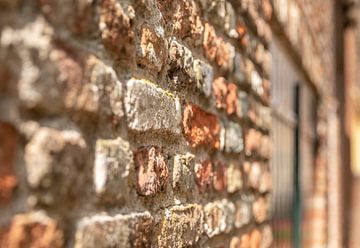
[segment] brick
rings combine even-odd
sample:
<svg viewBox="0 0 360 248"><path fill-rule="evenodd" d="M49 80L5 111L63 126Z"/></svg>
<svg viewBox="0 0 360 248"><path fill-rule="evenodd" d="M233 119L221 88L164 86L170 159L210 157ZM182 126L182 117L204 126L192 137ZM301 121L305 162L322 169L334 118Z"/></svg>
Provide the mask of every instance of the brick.
<svg viewBox="0 0 360 248"><path fill-rule="evenodd" d="M229 153L239 153L243 151L244 144L243 143L242 127L238 124L234 122L230 122L226 125L225 132L225 151Z"/></svg>
<svg viewBox="0 0 360 248"><path fill-rule="evenodd" d="M261 138L261 145L258 149L262 157L269 159L271 158L272 150L272 142L270 136L266 135L263 135Z"/></svg>
<svg viewBox="0 0 360 248"><path fill-rule="evenodd" d="M220 38L216 52L216 63L222 70L226 72L234 70L233 69L233 63L235 55L235 48L229 43L222 40L222 38Z"/></svg>
<svg viewBox="0 0 360 248"><path fill-rule="evenodd" d="M258 130L251 128L245 131L244 141L245 143L245 154L249 156L251 155L258 154L259 156L259 151L261 143L262 135Z"/></svg>
<svg viewBox="0 0 360 248"><path fill-rule="evenodd" d="M262 79L259 74L256 70L253 70L251 73L251 86L254 91L259 95L262 96L264 92L263 83Z"/></svg>
<svg viewBox="0 0 360 248"><path fill-rule="evenodd" d="M249 98L247 93L243 91L239 91L238 93L237 116L244 119L245 118L248 116L250 106L249 105Z"/></svg>
<svg viewBox="0 0 360 248"><path fill-rule="evenodd" d="M125 105L128 127L135 131L144 132L148 131L157 132L164 132L176 134L180 134L181 110L179 99L171 94L159 88L152 83L144 80L134 79L134 78L127 81L127 90L125 98Z"/></svg>
<svg viewBox="0 0 360 248"><path fill-rule="evenodd" d="M94 6L91 1L79 0L74 1L70 0L66 0L61 3L57 1L50 0L37 0L45 17L50 23L58 28L65 28L75 34L80 35L89 35L97 33L98 29L97 24L93 17L95 14L95 10Z"/></svg>
<svg viewBox="0 0 360 248"><path fill-rule="evenodd" d="M211 84L213 77L213 70L211 66L203 61L199 59L195 59L194 62L194 74L197 89L199 89L205 96L209 97L211 93Z"/></svg>
<svg viewBox="0 0 360 248"><path fill-rule="evenodd" d="M225 78L223 77L219 77L213 80L212 86L216 102L216 107L222 109L226 108L226 97L228 89L227 88L227 83Z"/></svg>
<svg viewBox="0 0 360 248"><path fill-rule="evenodd" d="M234 224L236 228L240 228L247 224L249 224L251 220L251 210L247 203L244 202L239 200L235 204L236 208L235 219Z"/></svg>
<svg viewBox="0 0 360 248"><path fill-rule="evenodd" d="M240 169L238 164L232 162L229 166L226 171L227 185L227 192L230 193L234 193L242 189L243 185L242 173Z"/></svg>
<svg viewBox="0 0 360 248"><path fill-rule="evenodd" d="M14 165L16 157L17 150L18 136L16 131L14 127L8 123L0 122L0 183L0 205L8 203L12 199L13 191L17 184L17 179L15 174Z"/></svg>
<svg viewBox="0 0 360 248"><path fill-rule="evenodd" d="M203 110L199 106L192 104L187 104L184 110L183 119L183 128L185 137L189 144L193 147L204 146L208 146L214 149L220 148L220 142L219 138L220 130L220 126L218 120L216 116Z"/></svg>
<svg viewBox="0 0 360 248"><path fill-rule="evenodd" d="M100 20L99 24L102 42L108 51L116 57L119 58L125 59L131 58L134 50L134 34L132 20L131 16L126 14L122 6L115 0L102 0L100 6Z"/></svg>
<svg viewBox="0 0 360 248"><path fill-rule="evenodd" d="M219 41L217 36L216 35L214 27L207 23L205 23L204 28L204 32L203 49L206 56L208 60L213 61L215 60L217 53L218 45Z"/></svg>
<svg viewBox="0 0 360 248"><path fill-rule="evenodd" d="M141 28L141 34L140 43L137 49L137 63L157 72L161 70L166 61L168 54L167 47L167 42L164 36L164 31L162 27L158 26L155 28L147 24L143 24Z"/></svg>
<svg viewBox="0 0 360 248"><path fill-rule="evenodd" d="M268 218L269 206L269 201L267 198L263 197L258 197L254 203L253 202L252 209L253 215L257 223L259 223L263 222Z"/></svg>
<svg viewBox="0 0 360 248"><path fill-rule="evenodd" d="M47 204L51 204L59 201L63 202L64 197L74 197L79 194L80 185L84 184L85 176L83 172L86 164L86 144L79 133L73 130L66 130L62 131L45 127L38 129L30 141L25 148L25 159L27 174L27 180L31 188L36 189L47 189L47 192L36 191L37 196L40 201ZM61 187L58 186L61 182Z"/></svg>
<svg viewBox="0 0 360 248"><path fill-rule="evenodd" d="M199 163L196 163L194 167L195 176L195 180L198 186L200 192L206 192L211 187L212 183L213 171L213 167L211 161L207 160L206 160Z"/></svg>
<svg viewBox="0 0 360 248"><path fill-rule="evenodd" d="M64 243L63 231L60 228L57 222L53 219L45 215L41 212L32 212L34 213L22 214L18 214L13 216L8 228L0 237L0 246L3 247L51 247L58 248L63 247Z"/></svg>
<svg viewBox="0 0 360 248"><path fill-rule="evenodd" d="M124 115L123 97L124 93L123 94L122 84L117 77L116 73L113 68L106 65L100 60L94 57L95 56L90 56L87 62L87 68L86 73L89 75L87 79L89 83L88 84L92 91L92 95L96 98L93 105L98 107L93 110L101 115L110 116L116 119L121 119ZM91 92L87 94L91 94Z"/></svg>
<svg viewBox="0 0 360 248"><path fill-rule="evenodd" d="M239 248L240 246L240 238L235 236L236 237L232 237L229 245L229 248Z"/></svg>
<svg viewBox="0 0 360 248"><path fill-rule="evenodd" d="M213 188L218 191L223 191L226 189L227 185L227 169L223 162L217 161L214 163L213 174Z"/></svg>
<svg viewBox="0 0 360 248"><path fill-rule="evenodd" d="M235 28L236 20L235 16L235 12L231 4L227 2L219 1L213 1L203 5L203 10L208 12L208 16L211 16L212 22L216 24L217 27L224 29L226 33L228 36L236 38L236 35L233 33L236 33Z"/></svg>
<svg viewBox="0 0 360 248"><path fill-rule="evenodd" d="M256 228L252 230L250 234L250 247L260 247L261 243L262 235L261 237L261 232Z"/></svg>
<svg viewBox="0 0 360 248"><path fill-rule="evenodd" d="M203 30L203 25L200 18L200 14L197 6L195 1L179 0L181 1L174 2L170 0L162 1L158 0L159 8L163 14L164 18L172 32L177 35L181 38L191 37L193 41L197 44L196 40L198 40Z"/></svg>
<svg viewBox="0 0 360 248"><path fill-rule="evenodd" d="M234 60L234 69L233 74L234 78L239 85L240 83L240 85L245 83L245 64L243 56L239 53L235 53Z"/></svg>
<svg viewBox="0 0 360 248"><path fill-rule="evenodd" d="M75 237L75 242L74 247L79 248L86 247L86 248L109 247L151 247L151 240L152 238L154 221L152 216L147 211L142 213L134 213L126 215L122 215L120 214L112 216L106 215L96 215L83 218L78 222Z"/></svg>
<svg viewBox="0 0 360 248"><path fill-rule="evenodd" d="M233 203L225 199L209 203L204 206L204 211L205 221L204 225L205 233L210 237L223 233L227 233L231 231L233 227L234 221L235 207Z"/></svg>
<svg viewBox="0 0 360 248"><path fill-rule="evenodd" d="M168 209L165 209L163 217L161 221L160 231L160 235L158 235L158 243L159 247L185 247L194 246L201 236L204 230L203 224L204 213L203 215L202 205L192 204L181 206L175 206Z"/></svg>
<svg viewBox="0 0 360 248"><path fill-rule="evenodd" d="M194 155L189 153L187 153L183 155L179 154L175 155L174 160L172 183L173 188L178 190L182 192L188 192L193 189L194 183L194 174L193 170L194 166Z"/></svg>
<svg viewBox="0 0 360 248"><path fill-rule="evenodd" d="M270 192L272 188L272 176L269 170L267 170L263 169L260 182L259 188L259 192L264 193Z"/></svg>
<svg viewBox="0 0 360 248"><path fill-rule="evenodd" d="M264 248L268 248L272 246L273 240L273 236L272 231L270 225L266 225L262 230L262 234L261 247Z"/></svg>
<svg viewBox="0 0 360 248"><path fill-rule="evenodd" d="M211 84L213 77L213 70L211 66L202 60L195 58L190 50L186 47L182 45L174 39L170 42L169 55L169 68L168 74L171 81L172 86L176 89L186 89L190 90L194 89L198 91L208 97L210 96L211 92Z"/></svg>
<svg viewBox="0 0 360 248"><path fill-rule="evenodd" d="M241 235L240 240L240 248L253 248L253 247L252 245L251 247L250 236L248 233L244 233L246 234ZM254 248L257 248L256 245Z"/></svg>
<svg viewBox="0 0 360 248"><path fill-rule="evenodd" d="M261 3L261 9L263 14L265 18L265 20L269 21L271 19L273 10L272 11L272 6L269 0L262 0Z"/></svg>
<svg viewBox="0 0 360 248"><path fill-rule="evenodd" d="M251 165L250 170L248 174L248 179L249 187L250 187L257 190L259 189L262 175L262 170L260 162L253 162Z"/></svg>
<svg viewBox="0 0 360 248"><path fill-rule="evenodd" d="M129 143L120 138L115 139L100 139L96 141L95 156L94 173L93 178L94 176L95 191L101 198L107 201L115 201L124 198L129 192L128 178L130 169L133 168L133 156L130 150Z"/></svg>
<svg viewBox="0 0 360 248"><path fill-rule="evenodd" d="M134 154L135 166L136 172L137 190L138 194L145 196L152 196L165 189L168 182L168 173L169 175L166 159L161 149L155 146L149 146L138 149Z"/></svg>

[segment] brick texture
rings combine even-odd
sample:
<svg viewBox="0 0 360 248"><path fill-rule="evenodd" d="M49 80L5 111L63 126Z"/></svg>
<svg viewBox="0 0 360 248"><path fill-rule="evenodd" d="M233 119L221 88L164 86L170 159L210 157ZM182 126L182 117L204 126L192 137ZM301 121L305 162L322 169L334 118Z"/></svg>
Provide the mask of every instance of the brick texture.
<svg viewBox="0 0 360 248"><path fill-rule="evenodd" d="M270 65L269 46L271 31L268 23L272 15L272 5L263 0L263 8L245 9L245 1L156 0L138 1L99 0L95 1L0 1L0 177L0 247L247 247L270 247L272 242L271 228L268 224L271 181L268 161L271 157L269 92L270 88L269 69Z"/></svg>

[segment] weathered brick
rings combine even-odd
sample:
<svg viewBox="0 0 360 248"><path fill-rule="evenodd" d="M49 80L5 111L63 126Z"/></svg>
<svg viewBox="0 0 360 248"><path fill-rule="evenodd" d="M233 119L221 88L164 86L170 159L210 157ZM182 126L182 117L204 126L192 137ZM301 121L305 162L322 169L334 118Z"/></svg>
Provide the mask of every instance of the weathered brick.
<svg viewBox="0 0 360 248"><path fill-rule="evenodd" d="M169 69L168 73L171 84L175 89L187 89L191 90L194 89L200 92L206 96L210 96L211 92L211 84L213 76L213 70L211 66L205 62L199 59L193 57L192 52L186 47L182 45L176 40L172 40L169 47Z"/></svg>
<svg viewBox="0 0 360 248"><path fill-rule="evenodd" d="M59 248L64 246L63 232L55 220L45 215L41 212L34 212L27 214L18 214L13 216L8 228L0 237L0 246L3 247L50 247Z"/></svg>
<svg viewBox="0 0 360 248"><path fill-rule="evenodd" d="M262 193L270 192L272 187L272 176L269 170L263 169L262 173L259 187L259 191Z"/></svg>
<svg viewBox="0 0 360 248"><path fill-rule="evenodd" d="M74 248L78 248L117 247L151 247L151 240L152 238L154 221L152 216L147 211L142 213L134 213L127 215L123 215L119 214L114 216L104 215L97 215L83 218L77 225Z"/></svg>
<svg viewBox="0 0 360 248"><path fill-rule="evenodd" d="M219 77L213 80L212 86L216 102L216 107L222 109L226 108L226 97L228 89L227 88L227 83L225 78L223 77Z"/></svg>
<svg viewBox="0 0 360 248"><path fill-rule="evenodd" d="M243 91L239 91L238 94L238 102L237 107L238 105L237 112L237 116L241 118L244 118L248 116L249 110L249 98L247 93Z"/></svg>
<svg viewBox="0 0 360 248"><path fill-rule="evenodd" d="M116 119L120 119L124 116L123 95L122 83L118 79L114 70L114 69L106 65L100 60L91 55L87 61L87 66L86 73L88 76L84 79L87 80L84 84L89 86L91 92L87 91L84 92L85 95L89 95L93 98L92 102L90 98L90 103L93 102L92 106L94 106L93 111L101 115L110 116Z"/></svg>
<svg viewBox="0 0 360 248"><path fill-rule="evenodd" d="M227 72L233 70L233 63L235 55L235 49L230 43L223 41L224 40L220 38L216 53L216 63L222 70Z"/></svg>
<svg viewBox="0 0 360 248"><path fill-rule="evenodd" d="M165 209L163 217L161 221L160 233L157 237L159 247L185 247L194 246L201 236L204 230L203 223L204 214L201 206L196 204L187 204L189 205L171 207L170 209Z"/></svg>
<svg viewBox="0 0 360 248"><path fill-rule="evenodd" d="M210 237L223 233L227 233L231 231L233 227L234 222L235 208L234 204L226 199L209 203L204 206L204 211L205 221L204 225L205 233Z"/></svg>
<svg viewBox="0 0 360 248"><path fill-rule="evenodd" d="M232 237L229 245L229 248L239 248L240 246L240 238L235 236L236 237Z"/></svg>
<svg viewBox="0 0 360 248"><path fill-rule="evenodd" d="M245 142L245 154L249 156L255 154L260 155L259 152L259 150L262 144L261 143L262 136L261 132L255 129L251 128L250 128L245 131L244 144Z"/></svg>
<svg viewBox="0 0 360 248"><path fill-rule="evenodd" d="M253 70L251 73L251 86L254 91L259 95L262 96L264 92L263 83L262 79L259 74L256 70Z"/></svg>
<svg viewBox="0 0 360 248"><path fill-rule="evenodd" d="M213 185L214 189L218 191L222 191L226 189L227 185L227 169L223 162L217 161L214 163L213 174Z"/></svg>
<svg viewBox="0 0 360 248"><path fill-rule="evenodd" d="M269 201L267 198L263 197L260 197L256 199L252 206L252 211L255 219L257 223L259 223L263 222L268 218L269 206Z"/></svg>
<svg viewBox="0 0 360 248"><path fill-rule="evenodd" d="M134 154L135 166L136 172L137 190L138 194L146 196L152 196L156 194L165 188L168 182L168 173L169 175L166 159L161 149L157 147L153 146L139 148Z"/></svg>
<svg viewBox="0 0 360 248"><path fill-rule="evenodd" d="M227 185L227 192L232 193L234 193L242 189L243 185L242 173L240 169L238 164L231 162L229 166L226 171Z"/></svg>
<svg viewBox="0 0 360 248"><path fill-rule="evenodd" d="M101 33L101 38L104 45L108 50L111 53L118 58L127 59L133 56L134 48L134 37L133 24L132 17L125 13L123 8L120 3L115 0L102 0L100 6L100 21L99 25Z"/></svg>
<svg viewBox="0 0 360 248"><path fill-rule="evenodd" d="M168 55L167 46L167 42L164 36L164 32L163 27L159 26L155 28L147 24L143 24L141 28L141 34L140 43L137 49L137 63L157 72L159 72L164 64Z"/></svg>
<svg viewBox="0 0 360 248"><path fill-rule="evenodd" d="M225 133L225 151L229 153L238 153L242 151L244 146L243 142L242 127L238 124L234 122L230 122L226 124Z"/></svg>
<svg viewBox="0 0 360 248"><path fill-rule="evenodd" d="M244 234L242 234L240 238L240 248L253 248L253 246L251 246L250 238L250 234L246 233ZM257 248L255 245L254 248Z"/></svg>
<svg viewBox="0 0 360 248"><path fill-rule="evenodd" d="M186 140L187 140L192 147L203 146L208 146L215 149L219 148L220 144L219 136L220 132L220 126L218 120L216 116L203 110L199 106L192 104L187 104L184 110L183 119L183 127Z"/></svg>
<svg viewBox="0 0 360 248"><path fill-rule="evenodd" d="M92 17L95 15L95 8L92 1L78 0L75 1L71 0L66 0L60 3L60 2L52 0L37 0L45 17L50 23L58 28L65 28L78 35L86 35L97 34L98 29L96 19Z"/></svg>
<svg viewBox="0 0 360 248"><path fill-rule="evenodd" d="M195 180L197 184L200 191L201 192L205 192L211 187L213 174L213 168L212 164L210 160L206 160L199 163L196 163L194 167L195 176Z"/></svg>
<svg viewBox="0 0 360 248"><path fill-rule="evenodd" d="M214 27L207 23L205 23L204 28L204 35L203 46L204 52L206 56L210 61L214 61L216 57L218 45L219 41L217 36L216 35Z"/></svg>
<svg viewBox="0 0 360 248"><path fill-rule="evenodd" d="M234 60L234 69L233 74L234 78L238 84L244 84L245 82L245 72L246 74L245 67L245 62L243 57L244 56L239 53L235 53Z"/></svg>
<svg viewBox="0 0 360 248"><path fill-rule="evenodd" d="M260 162L253 162L250 167L250 170L248 174L248 179L249 187L250 187L257 190L259 189L262 175L262 170Z"/></svg>
<svg viewBox="0 0 360 248"><path fill-rule="evenodd" d="M194 174L193 170L194 166L194 155L189 153L187 153L183 155L177 154L179 155L175 155L174 161L173 172L172 181L172 185L174 189L177 189L182 192L188 192L188 191L193 189L194 183Z"/></svg>
<svg viewBox="0 0 360 248"><path fill-rule="evenodd" d="M159 88L152 83L144 80L132 79L127 82L127 90L125 98L125 105L128 127L133 130L143 132L147 131L160 132L167 132L175 134L180 134L181 110L179 99L171 94Z"/></svg>
<svg viewBox="0 0 360 248"><path fill-rule="evenodd" d="M240 201L237 201L235 205L236 207L235 219L234 224L236 228L240 228L245 225L250 223L251 219L251 210L248 204L244 202L239 200Z"/></svg>
<svg viewBox="0 0 360 248"><path fill-rule="evenodd" d="M36 189L47 189L47 192L38 192L37 195L40 201L49 204L60 201L65 197L75 197L79 192L77 188L79 185L83 185L85 179L83 171L86 164L86 144L79 133L73 130L66 130L62 131L45 127L38 129L30 141L25 148L25 158L28 182L31 188ZM61 182L61 187L58 186Z"/></svg>
<svg viewBox="0 0 360 248"><path fill-rule="evenodd" d="M262 237L261 244L261 248L268 248L272 246L273 240L273 236L271 228L269 225L266 225L262 230Z"/></svg>
<svg viewBox="0 0 360 248"><path fill-rule="evenodd" d="M164 17L164 18L172 32L182 38L191 37L191 41L194 41L196 45L198 41L203 30L203 25L200 18L198 7L194 1L181 0L176 2L170 0L162 1L158 0L159 5Z"/></svg>
<svg viewBox="0 0 360 248"><path fill-rule="evenodd" d="M262 236L260 231L256 228L252 230L250 234L250 247L260 247L261 243Z"/></svg>
<svg viewBox="0 0 360 248"><path fill-rule="evenodd" d="M215 23L217 27L224 29L227 35L231 37L235 37L236 39L236 34L235 27L236 23L235 12L231 4L225 1L202 1L203 7L202 5L203 10L207 12L208 16L210 16L213 23L214 22Z"/></svg>
<svg viewBox="0 0 360 248"><path fill-rule="evenodd" d="M129 191L128 178L130 169L133 167L133 157L129 147L129 143L120 138L110 140L112 139L100 139L96 141L95 156L94 173L93 178L94 176L95 191L100 197L107 201L114 201L125 198Z"/></svg>
<svg viewBox="0 0 360 248"><path fill-rule="evenodd" d="M15 173L14 167L14 163L16 158L18 137L17 133L14 127L8 123L0 122L0 183L0 204L4 204L9 202L11 200L14 188L17 184L17 179Z"/></svg>

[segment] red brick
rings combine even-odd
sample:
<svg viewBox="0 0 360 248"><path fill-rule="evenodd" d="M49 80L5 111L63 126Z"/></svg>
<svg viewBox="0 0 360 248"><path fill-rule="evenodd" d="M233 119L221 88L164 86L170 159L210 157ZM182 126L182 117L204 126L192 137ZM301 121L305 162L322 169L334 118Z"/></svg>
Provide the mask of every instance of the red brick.
<svg viewBox="0 0 360 248"><path fill-rule="evenodd" d="M211 61L213 61L215 58L217 53L218 45L219 41L217 36L216 35L214 27L207 23L205 25L204 34L203 47L206 57Z"/></svg>
<svg viewBox="0 0 360 248"><path fill-rule="evenodd" d="M0 247L7 247L18 248L22 247L41 248L53 247L55 248L59 247L63 247L63 232L59 227L56 221L52 219L41 214L36 213L34 214L20 214L13 217L11 222L8 228L0 236Z"/></svg>
<svg viewBox="0 0 360 248"><path fill-rule="evenodd" d="M260 248L262 236L261 233L258 229L254 229L251 231L250 238L250 248Z"/></svg>
<svg viewBox="0 0 360 248"><path fill-rule="evenodd" d="M235 114L239 111L241 110L238 101L238 90L237 86L233 83L229 83L228 85L224 77L217 77L213 82L212 86L216 102L216 107L220 109L225 109L228 115Z"/></svg>
<svg viewBox="0 0 360 248"><path fill-rule="evenodd" d="M124 11L120 4L115 0L101 0L100 11L100 26L102 42L107 49L118 58L122 57L127 59L132 56L134 49L134 33L132 29L132 21L129 17Z"/></svg>
<svg viewBox="0 0 360 248"><path fill-rule="evenodd" d="M150 196L154 195L164 189L167 184L168 180L168 169L166 161L161 149L155 146L145 147L141 148L135 152L134 156L136 173L137 177L137 190L138 194L146 196Z"/></svg>
<svg viewBox="0 0 360 248"><path fill-rule="evenodd" d="M250 235L246 233L246 234L241 235L240 241L240 245L239 248L254 248L252 247L251 246L250 239Z"/></svg>
<svg viewBox="0 0 360 248"><path fill-rule="evenodd" d="M197 184L200 191L200 192L204 192L210 188L212 183L213 171L212 165L211 161L207 160L205 160L200 163L196 163L194 168L195 174L195 179Z"/></svg>
<svg viewBox="0 0 360 248"><path fill-rule="evenodd" d="M226 167L222 162L215 162L214 164L214 168L213 185L214 189L218 191L222 191L226 188L227 184Z"/></svg>
<svg viewBox="0 0 360 248"><path fill-rule="evenodd" d="M262 11L264 16L267 21L271 20L272 14L272 10L273 12L272 6L270 2L270 0L262 0Z"/></svg>
<svg viewBox="0 0 360 248"><path fill-rule="evenodd" d="M183 127L186 140L187 140L192 147L203 146L208 146L211 148L219 149L220 145L219 135L220 133L220 126L218 120L216 116L210 113L203 111L199 106L192 104L187 104L184 110L183 121Z"/></svg>
<svg viewBox="0 0 360 248"><path fill-rule="evenodd" d="M0 122L0 204L8 203L11 199L13 192L13 190L17 183L17 180L15 175L14 166L17 144L17 134L15 128L9 124Z"/></svg>

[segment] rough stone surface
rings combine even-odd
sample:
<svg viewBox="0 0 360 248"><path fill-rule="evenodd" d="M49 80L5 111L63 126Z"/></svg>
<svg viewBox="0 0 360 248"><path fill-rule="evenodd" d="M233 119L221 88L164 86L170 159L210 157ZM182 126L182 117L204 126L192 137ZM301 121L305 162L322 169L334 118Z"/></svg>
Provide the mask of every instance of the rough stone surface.
<svg viewBox="0 0 360 248"><path fill-rule="evenodd" d="M209 203L204 206L204 213L205 219L204 228L206 233L210 238L221 233L227 233L231 231L234 223L235 207L233 203L225 199L210 203Z"/></svg>
<svg viewBox="0 0 360 248"><path fill-rule="evenodd" d="M14 216L9 224L9 227L2 233L0 230L0 246L3 247L51 247L58 248L63 247L64 243L64 238L63 231L59 227L58 223L53 219L45 215L41 212L32 212L34 213L22 214L18 214Z"/></svg>
<svg viewBox="0 0 360 248"><path fill-rule="evenodd" d="M128 194L129 188L128 178L130 169L133 167L133 158L132 153L129 148L129 143L120 138L112 140L101 139L96 141L96 150L94 168L94 181L96 193L107 201L113 201L122 198Z"/></svg>
<svg viewBox="0 0 360 248"><path fill-rule="evenodd" d="M30 141L25 148L25 158L27 174L27 179L30 186L35 189L49 189L48 194L38 194L39 200L45 203L50 204L60 200L64 197L76 197L76 187L82 184L84 179L82 173L85 168L86 162L86 143L78 132L71 130L62 131L44 127L38 129ZM58 187L59 183L61 183L61 187Z"/></svg>
<svg viewBox="0 0 360 248"><path fill-rule="evenodd" d="M268 215L269 207L269 200L263 197L259 197L253 204L252 206L252 210L255 220L259 223L263 222L267 219Z"/></svg>
<svg viewBox="0 0 360 248"><path fill-rule="evenodd" d="M243 185L243 182L242 173L238 164L232 162L229 166L226 171L227 185L227 192L232 193L234 193L242 189Z"/></svg>
<svg viewBox="0 0 360 248"><path fill-rule="evenodd" d="M146 196L150 196L154 195L164 189L168 182L168 171L167 162L160 148L153 146L149 147L144 147L137 150L134 154L135 166L136 172L137 190L138 194Z"/></svg>
<svg viewBox="0 0 360 248"><path fill-rule="evenodd" d="M150 242L153 229L154 220L152 216L147 212L143 213L134 213L127 215L117 215L113 216L105 215L95 215L90 217L86 217L79 221L77 228L74 247L78 248L113 247L152 247Z"/></svg>
<svg viewBox="0 0 360 248"><path fill-rule="evenodd" d="M245 225L251 222L251 210L248 204L242 201L237 201L235 205L236 207L235 219L234 223L236 228L240 228Z"/></svg>
<svg viewBox="0 0 360 248"><path fill-rule="evenodd" d="M183 119L183 127L185 136L190 145L194 147L202 145L209 146L213 148L219 148L220 144L219 138L220 128L217 118L214 115L204 111L198 106L193 104L187 104L184 110Z"/></svg>
<svg viewBox="0 0 360 248"><path fill-rule="evenodd" d="M225 132L225 151L229 153L238 153L242 151L243 149L243 140L242 129L240 125L236 123L232 122L229 122L226 127Z"/></svg>
<svg viewBox="0 0 360 248"><path fill-rule="evenodd" d="M181 110L179 100L171 94L159 88L152 83L144 80L132 79L127 82L127 90L125 100L125 107L128 125L130 129L143 132L147 131L168 132L175 134L180 134Z"/></svg>
<svg viewBox="0 0 360 248"><path fill-rule="evenodd" d="M169 209L165 209L165 212L161 221L160 233L157 238L159 247L187 247L195 245L201 236L204 230L203 223L203 211L201 205L192 204L182 206L176 206Z"/></svg>
<svg viewBox="0 0 360 248"><path fill-rule="evenodd" d="M194 169L195 175L195 179L197 184L200 191L200 192L204 192L210 188L212 184L213 172L213 166L211 161L207 160L205 160L200 163L196 163Z"/></svg>
<svg viewBox="0 0 360 248"><path fill-rule="evenodd" d="M173 172L172 181L172 185L174 189L177 189L182 192L188 192L188 191L193 189L194 183L194 155L189 153L186 154L182 155L179 155L181 154L175 156L174 161Z"/></svg>

